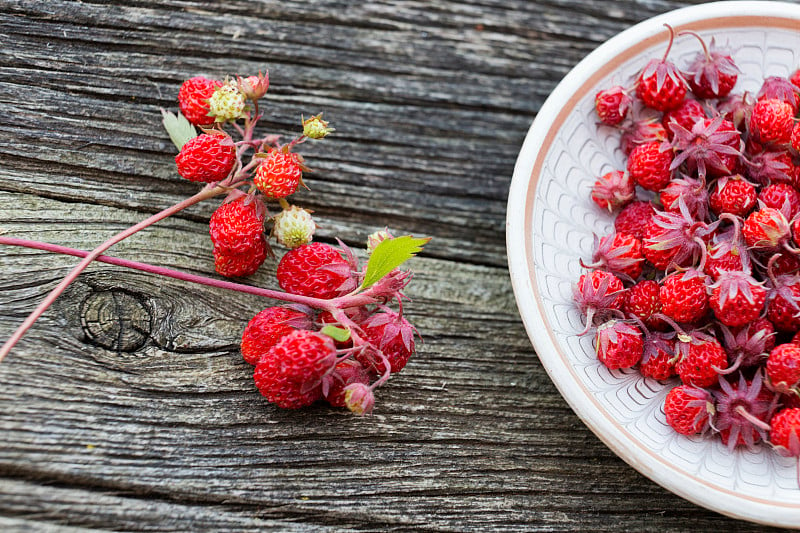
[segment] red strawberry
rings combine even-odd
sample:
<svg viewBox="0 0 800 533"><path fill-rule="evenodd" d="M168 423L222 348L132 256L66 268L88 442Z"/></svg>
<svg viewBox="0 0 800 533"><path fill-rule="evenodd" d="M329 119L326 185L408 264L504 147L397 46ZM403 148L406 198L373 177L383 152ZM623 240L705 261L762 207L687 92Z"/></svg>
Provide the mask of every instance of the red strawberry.
<svg viewBox="0 0 800 533"><path fill-rule="evenodd" d="M662 59L653 59L649 61L638 77L636 89L637 94L646 106L661 111L667 111L677 108L684 99L686 92L686 83L675 65L666 60L672 45L674 37L674 32L670 26L670 41Z"/></svg>
<svg viewBox="0 0 800 533"><path fill-rule="evenodd" d="M613 233L597 240L595 235L595 251L590 264L585 264L581 261L582 266L586 268L606 270L618 276L634 280L640 276L645 259L642 253L641 242L630 234Z"/></svg>
<svg viewBox="0 0 800 533"><path fill-rule="evenodd" d="M345 388L354 383L360 383L365 385L369 385L373 375L357 361L353 359L346 359L336 365L334 370L323 382L322 388L325 399L334 407L346 407L345 398Z"/></svg>
<svg viewBox="0 0 800 533"><path fill-rule="evenodd" d="M728 365L727 355L722 346L714 337L696 332L687 337L679 336L678 348L679 358L676 364L676 370L681 380L685 384L693 385L697 387L706 388L718 383L719 371L726 369Z"/></svg>
<svg viewBox="0 0 800 533"><path fill-rule="evenodd" d="M771 415L771 401L774 395L762 386L761 372L758 371L751 381L746 380L744 375L740 374L738 381L730 382L720 378L719 382L720 388L712 392L716 405L716 413L714 417L714 427L719 433L723 443L731 450L737 446L742 445L753 451L755 443L766 440L769 427L767 423Z"/></svg>
<svg viewBox="0 0 800 533"><path fill-rule="evenodd" d="M765 79L757 95L757 100L764 100L775 99L789 104L792 108L793 115L797 113L800 100L798 85L792 81L786 78L778 76L772 76Z"/></svg>
<svg viewBox="0 0 800 533"><path fill-rule="evenodd" d="M796 151L800 152L800 122L798 122L793 126L792 133L790 139L790 143L792 148Z"/></svg>
<svg viewBox="0 0 800 533"><path fill-rule="evenodd" d="M596 270L580 276L578 283L573 289L573 296L581 314L586 316L586 326L581 334L585 334L593 325L596 320L605 320L621 308L624 301L624 287L620 279L613 274L602 270Z"/></svg>
<svg viewBox="0 0 800 533"><path fill-rule="evenodd" d="M781 210L785 215L787 219L793 218L800 210L800 195L790 184L777 182L766 186L758 193L758 198L765 206ZM784 205L788 206L786 210L782 209Z"/></svg>
<svg viewBox="0 0 800 533"><path fill-rule="evenodd" d="M184 81L179 90L178 97L179 109L188 121L197 126L208 126L214 124L215 118L208 116L209 108L207 101L212 95L217 87L222 86L222 82L215 80L210 80L203 77L194 77Z"/></svg>
<svg viewBox="0 0 800 533"><path fill-rule="evenodd" d="M790 104L778 99L766 99L757 101L753 107L749 123L749 131L756 141L766 144L774 143L778 144L789 143L794 123L794 110Z"/></svg>
<svg viewBox="0 0 800 533"><path fill-rule="evenodd" d="M800 279L796 276L780 276L773 282L774 286L768 295L767 317L777 330L782 332L793 333L800 330Z"/></svg>
<svg viewBox="0 0 800 533"><path fill-rule="evenodd" d="M236 162L236 153L232 140L225 134L202 134L185 143L175 159L179 174L186 179L199 182L213 182L220 181L228 177Z"/></svg>
<svg viewBox="0 0 800 533"><path fill-rule="evenodd" d="M759 210L752 213L747 217L743 226L742 231L746 244L752 249L758 249L772 251L776 251L782 248L791 236L791 232L789 224L782 212L776 208L764 207Z"/></svg>
<svg viewBox="0 0 800 533"><path fill-rule="evenodd" d="M302 181L302 163L298 154L281 150L271 150L259 165L253 178L253 182L257 188L269 198L283 198L294 193Z"/></svg>
<svg viewBox="0 0 800 533"><path fill-rule="evenodd" d="M704 178L695 179L688 176L684 176L681 178L673 179L663 188L659 194L659 198L663 206L665 211L675 213L680 212L680 200L682 199L687 208L688 212L697 220L706 220L708 213L708 194Z"/></svg>
<svg viewBox="0 0 800 533"><path fill-rule="evenodd" d="M654 315L661 312L660 292L660 288L657 282L653 280L644 280L637 283L627 290L623 308L626 314L634 316L650 327L655 327L661 323Z"/></svg>
<svg viewBox="0 0 800 533"><path fill-rule="evenodd" d="M777 345L769 354L766 365L767 375L771 383L776 390L780 392L785 393L797 387L800 383L800 346L791 343Z"/></svg>
<svg viewBox="0 0 800 533"><path fill-rule="evenodd" d="M325 299L329 299L351 291L356 288L356 280L351 274L351 266L336 248L327 244L318 242L313 242L288 251L282 258L277 268L277 277L280 287L289 293Z"/></svg>
<svg viewBox="0 0 800 533"><path fill-rule="evenodd" d="M679 199L680 213L662 212L657 212L652 218L646 227L642 250L645 258L660 270L666 270L673 262L679 266L687 266L701 257L703 252L705 239L710 238L716 228L717 222L710 225L695 221L687 209L683 200Z"/></svg>
<svg viewBox="0 0 800 533"><path fill-rule="evenodd" d="M723 334L723 343L731 364L729 370L733 371L741 367L743 368L761 365L766 361L769 353L775 345L775 331L773 325L765 318L759 318L745 326L731 330L723 325L719 328Z"/></svg>
<svg viewBox="0 0 800 533"><path fill-rule="evenodd" d="M705 112L701 104L696 100L686 98L678 108L664 113L662 119L662 123L667 132L669 132L669 139L671 140L674 134L672 131L672 124L674 123L689 131L691 131L695 123L706 118Z"/></svg>
<svg viewBox="0 0 800 533"><path fill-rule="evenodd" d="M709 307L707 291L707 276L695 270L688 270L671 274L663 280L660 290L660 297L663 314L679 322L689 323L697 321L705 315Z"/></svg>
<svg viewBox="0 0 800 533"><path fill-rule="evenodd" d="M719 98L724 98L730 93L737 81L739 70L733 60L729 51L717 48L713 38L708 46L700 36L692 32L687 31L700 41L703 51L698 53L684 72L684 76L695 96L702 99Z"/></svg>
<svg viewBox="0 0 800 533"><path fill-rule="evenodd" d="M750 151L750 157L743 159L746 169L748 177L757 184L765 185L770 183L779 182L787 183L793 186L797 185L797 171L798 167L794 165L791 155L785 150L761 150L757 152Z"/></svg>
<svg viewBox="0 0 800 533"><path fill-rule="evenodd" d="M264 354L265 354L284 336L296 329L306 329L312 326L308 315L297 310L285 307L271 307L261 311L252 318L246 326L242 335L241 350L244 359L252 365L256 365Z"/></svg>
<svg viewBox="0 0 800 533"><path fill-rule="evenodd" d="M657 192L666 187L672 177L671 166L673 159L673 154L667 145L656 142L651 142L638 145L632 150L627 163L627 170L634 182L644 189Z"/></svg>
<svg viewBox="0 0 800 533"><path fill-rule="evenodd" d="M637 327L617 320L611 320L598 327L595 338L596 354L600 362L610 369L630 368L636 365L642 358L644 346L641 332Z"/></svg>
<svg viewBox="0 0 800 533"><path fill-rule="evenodd" d="M209 222L209 231L214 247L218 252L229 255L244 253L257 247L260 243L259 237L263 235L264 229L265 209L260 200L245 196L219 206L212 215Z"/></svg>
<svg viewBox="0 0 800 533"><path fill-rule="evenodd" d="M741 217L746 217L756 205L757 197L755 186L746 180L741 175L737 175L725 176L717 179L712 192L709 198L709 203L712 211L716 214L729 213Z"/></svg>
<svg viewBox="0 0 800 533"><path fill-rule="evenodd" d="M227 253L214 247L215 269L219 274L228 277L243 277L253 275L263 263L270 252L268 245L263 235L259 235L253 242L253 246L246 251L241 253Z"/></svg>
<svg viewBox="0 0 800 533"><path fill-rule="evenodd" d="M625 155L629 155L635 147L641 144L652 142L663 142L669 138L668 133L662 124L654 118L636 121L629 127L624 130L620 138L620 147Z"/></svg>
<svg viewBox="0 0 800 533"><path fill-rule="evenodd" d="M665 399L664 408L667 423L677 432L684 435L691 435L703 433L710 427L710 417L714 412L713 398L708 391L688 385L680 385L670 390Z"/></svg>
<svg viewBox="0 0 800 533"><path fill-rule="evenodd" d="M299 408L312 403L321 397L321 380L336 365L336 349L332 339L325 335L306 330L294 330L279 340L260 360L255 370L254 377L256 385L267 400L284 408Z"/></svg>
<svg viewBox="0 0 800 533"><path fill-rule="evenodd" d="M626 90L620 86L615 86L611 88L599 91L595 98L595 110L602 123L611 126L615 126L619 124L623 121L627 114L631 104L631 99Z"/></svg>
<svg viewBox="0 0 800 533"><path fill-rule="evenodd" d="M704 119L695 123L691 129L686 129L678 124L671 126L674 136L669 145L676 153L669 170L677 169L683 164L690 173L697 173L700 177L730 175L735 171L739 162L741 143L741 135L732 122L727 121L721 115L711 119Z"/></svg>
<svg viewBox="0 0 800 533"><path fill-rule="evenodd" d="M610 213L630 203L635 198L635 185L628 173L620 171L612 171L605 174L596 180L592 189L591 198L601 209L607 209Z"/></svg>
<svg viewBox="0 0 800 533"><path fill-rule="evenodd" d="M623 233L632 235L640 240L644 238L646 228L649 222L655 214L655 210L650 202L642 201L634 201L624 207L617 216L614 221L614 226L617 233Z"/></svg>
<svg viewBox="0 0 800 533"><path fill-rule="evenodd" d="M645 334L643 354L639 367L640 371L643 376L658 380L666 380L676 374L674 361L675 357L675 333L649 332Z"/></svg>
<svg viewBox="0 0 800 533"><path fill-rule="evenodd" d="M398 372L402 370L415 350L414 338L416 330L407 320L398 313L390 310L386 310L375 314L362 325L363 336L371 345L382 353L387 359L392 373ZM383 374L386 370L383 359L380 355L370 348L369 350L356 354L356 359L367 368L374 368L379 374Z"/></svg>
<svg viewBox="0 0 800 533"><path fill-rule="evenodd" d="M770 435L770 443L779 450L780 453L785 456L800 457L800 408L790 408L782 410L772 417L770 424L771 428Z"/></svg>
<svg viewBox="0 0 800 533"><path fill-rule="evenodd" d="M715 283L710 286L712 290L709 302L711 308L719 321L728 326L742 326L757 319L763 309L767 294L767 290L746 272L740 271L723 271Z"/></svg>

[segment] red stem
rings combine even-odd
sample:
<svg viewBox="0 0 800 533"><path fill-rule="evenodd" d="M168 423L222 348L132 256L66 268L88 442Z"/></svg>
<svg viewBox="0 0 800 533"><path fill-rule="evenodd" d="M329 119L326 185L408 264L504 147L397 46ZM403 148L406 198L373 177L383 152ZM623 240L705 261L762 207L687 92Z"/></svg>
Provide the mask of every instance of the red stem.
<svg viewBox="0 0 800 533"><path fill-rule="evenodd" d="M110 247L141 230L188 207L201 201L226 192L226 189L216 184L208 184L196 194L160 212L121 232L107 240L86 255L82 261L72 269L68 275L56 286L16 330L0 349L0 362L4 359L10 351L36 321L77 277L82 272L87 268L89 264Z"/></svg>

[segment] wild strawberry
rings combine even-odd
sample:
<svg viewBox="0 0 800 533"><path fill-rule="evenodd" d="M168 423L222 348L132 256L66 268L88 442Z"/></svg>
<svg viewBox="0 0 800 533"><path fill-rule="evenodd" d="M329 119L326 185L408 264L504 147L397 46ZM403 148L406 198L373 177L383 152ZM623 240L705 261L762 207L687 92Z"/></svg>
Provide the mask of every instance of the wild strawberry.
<svg viewBox="0 0 800 533"><path fill-rule="evenodd" d="M292 308L284 307L271 307L263 310L257 314L249 321L242 334L241 347L241 352L245 360L252 365L257 365L262 356L268 352L281 338L297 329L307 329L311 328L311 322L307 314Z"/></svg>
<svg viewBox="0 0 800 533"><path fill-rule="evenodd" d="M595 98L595 110L602 123L611 126L619 125L623 121L627 114L632 101L626 90L620 86L615 86L611 88L599 91Z"/></svg>
<svg viewBox="0 0 800 533"><path fill-rule="evenodd" d="M239 89L236 82L229 82L216 88L211 96L208 100L209 114L213 117L215 122L222 122L233 121L244 116L246 100L245 96Z"/></svg>
<svg viewBox="0 0 800 533"><path fill-rule="evenodd" d="M259 165L253 179L254 185L269 198L283 198L294 193L302 181L302 167L301 160L297 154L280 150L271 150Z"/></svg>
<svg viewBox="0 0 800 533"><path fill-rule="evenodd" d="M665 398L664 409L667 423L677 432L684 435L693 435L706 432L710 426L710 418L715 412L712 395L703 389L684 384L671 389Z"/></svg>
<svg viewBox="0 0 800 533"><path fill-rule="evenodd" d="M280 287L289 293L325 299L329 299L351 291L356 288L356 283L351 273L351 267L336 248L327 244L318 242L313 242L288 251L281 259L277 268L277 277Z"/></svg>
<svg viewBox="0 0 800 533"><path fill-rule="evenodd" d="M770 434L770 443L784 456L800 457L800 408L790 408L782 410L772 417L770 424L771 429Z"/></svg>
<svg viewBox="0 0 800 533"><path fill-rule="evenodd" d="M716 405L716 413L714 417L714 427L719 433L723 443L731 450L737 446L742 445L753 451L755 444L766 439L769 428L767 422L771 415L771 401L774 395L762 386L762 379L761 372L757 371L750 382L740 373L738 381L729 382L720 376L719 383L719 389L712 392Z"/></svg>
<svg viewBox="0 0 800 533"><path fill-rule="evenodd" d="M650 202L642 201L634 201L624 207L617 216L614 221L614 226L617 233L623 233L632 235L641 240L644 238L647 225L655 214L655 210Z"/></svg>
<svg viewBox="0 0 800 533"><path fill-rule="evenodd" d="M295 248L308 243L312 240L314 234L317 226L313 219L309 210L303 209L293 205L283 209L278 215L273 217L273 223L272 234L280 244L289 248Z"/></svg>
<svg viewBox="0 0 800 533"><path fill-rule="evenodd" d="M244 252L238 253L229 253L216 248L213 251L215 262L215 269L220 275L228 277L245 277L254 274L266 259L270 252L268 245L263 235L259 235L252 243L252 246Z"/></svg>
<svg viewBox="0 0 800 533"><path fill-rule="evenodd" d="M768 296L767 313L767 317L777 330L781 332L793 333L800 330L800 278L793 275L784 275L773 278L773 286Z"/></svg>
<svg viewBox="0 0 800 533"><path fill-rule="evenodd" d="M178 96L178 100L180 111L188 121L197 126L208 126L214 123L214 117L208 116L209 111L208 100L217 88L221 86L222 82L201 77L193 77L183 82L179 90Z"/></svg>
<svg viewBox="0 0 800 533"><path fill-rule="evenodd" d="M756 205L757 197L755 186L738 174L718 178L712 188L713 190L709 198L709 204L713 212L718 215L725 213L729 213L741 217L746 217Z"/></svg>
<svg viewBox="0 0 800 533"><path fill-rule="evenodd" d="M586 317L586 327L581 334L585 334L593 325L596 320L603 320L607 319L622 307L624 300L624 287L620 279L613 274L602 270L597 270L581 275L577 284L573 289L573 296L580 313Z"/></svg>
<svg viewBox="0 0 800 533"><path fill-rule="evenodd" d="M745 221L742 231L746 244L752 249L758 249L770 251L776 251L784 247L785 243L791 238L791 232L789 224L783 213L777 209L763 206L761 209L750 214Z"/></svg>
<svg viewBox="0 0 800 533"><path fill-rule="evenodd" d="M689 173L697 173L700 177L729 175L736 171L740 154L741 135L732 122L725 120L721 115L711 119L704 119L695 123L691 129L687 129L678 124L671 126L674 136L669 145L676 154L670 165L670 171L685 165Z"/></svg>
<svg viewBox="0 0 800 533"><path fill-rule="evenodd" d="M660 270L666 270L672 262L679 266L686 266L694 262L701 257L705 247L703 239L709 237L716 228L717 222L708 225L695 221L687 209L683 199L679 199L679 204L681 208L680 213L658 212L652 217L645 230L645 237L642 241L643 246L642 250L645 258Z"/></svg>
<svg viewBox="0 0 800 533"><path fill-rule="evenodd" d="M611 370L625 368L630 368L636 365L641 360L644 348L642 334L638 328L622 321L612 320L601 325L597 329L595 339L596 354L599 361Z"/></svg>
<svg viewBox="0 0 800 533"><path fill-rule="evenodd" d="M797 185L797 180L796 176L797 168L794 164L790 154L785 150L762 150L758 152L749 151L750 157L743 159L747 175L751 180L758 184L765 185L771 183L778 182L787 183L793 186Z"/></svg>
<svg viewBox="0 0 800 533"><path fill-rule="evenodd" d="M757 101L753 107L749 123L749 131L756 141L766 144L782 144L790 142L792 130L794 125L794 111L791 105L778 99L766 99Z"/></svg>
<svg viewBox="0 0 800 533"><path fill-rule="evenodd" d="M704 178L695 179L684 175L680 178L673 179L659 192L659 198L663 206L665 211L676 213L680 212L680 200L682 199L686 206L689 213L697 220L705 220L708 215L708 194Z"/></svg>
<svg viewBox="0 0 800 533"><path fill-rule="evenodd" d="M742 326L755 320L762 312L768 291L747 272L739 271L723 271L715 282L710 286L711 292L709 303L714 314L721 323L733 327Z"/></svg>
<svg viewBox="0 0 800 533"><path fill-rule="evenodd" d="M607 209L610 213L630 203L635 198L635 185L627 172L617 171L612 171L603 175L596 180L592 189L591 198L601 209Z"/></svg>
<svg viewBox="0 0 800 533"><path fill-rule="evenodd" d="M701 104L697 100L689 99L685 99L680 106L673 110L664 113L662 119L662 124L669 134L669 139L672 140L674 133L672 130L672 122L691 132L695 123L706 118L706 114Z"/></svg>
<svg viewBox="0 0 800 533"><path fill-rule="evenodd" d="M336 365L333 372L326 377L322 384L323 395L330 404L335 407L345 407L345 391L346 387L354 383L358 383L369 385L373 375L355 359L346 359Z"/></svg>
<svg viewBox="0 0 800 533"><path fill-rule="evenodd" d="M790 184L777 182L779 183L773 183L762 188L757 197L763 205L780 210L784 213L787 219L793 218L800 210L800 194ZM786 210L783 210L784 205L786 205Z"/></svg>
<svg viewBox="0 0 800 533"><path fill-rule="evenodd" d="M320 384L323 377L333 369L336 363L336 349L331 338L322 334L306 330L295 330L280 339L259 361L254 374L256 385L267 400L285 408L298 408L312 403L321 396Z"/></svg>
<svg viewBox="0 0 800 533"><path fill-rule="evenodd" d="M645 105L659 111L667 111L677 108L683 100L686 94L686 83L675 65L666 60L672 45L674 37L674 33L670 27L670 41L662 59L654 59L650 60L637 78L636 93Z"/></svg>
<svg viewBox="0 0 800 533"><path fill-rule="evenodd" d="M265 208L260 200L244 196L219 206L212 215L209 222L209 231L214 247L218 252L229 255L244 253L259 246L260 242L259 238L263 235L264 229Z"/></svg>
<svg viewBox="0 0 800 533"><path fill-rule="evenodd" d="M785 343L777 346L770 352L766 364L767 375L773 387L778 391L784 393L788 392L800 385L800 346L792 343Z"/></svg>
<svg viewBox="0 0 800 533"><path fill-rule="evenodd" d="M707 291L707 276L693 269L672 274L663 279L659 294L663 313L678 322L691 323L697 321L705 315L709 307Z"/></svg>
<svg viewBox="0 0 800 533"><path fill-rule="evenodd" d="M789 81L796 87L800 88L800 69L796 69L789 77Z"/></svg>
<svg viewBox="0 0 800 533"><path fill-rule="evenodd" d="M736 83L740 71L732 59L730 51L716 47L713 37L708 47L700 36L691 31L681 32L693 35L700 41L703 51L697 54L690 64L684 71L683 75L695 96L702 99L717 98L724 98L730 93Z"/></svg>
<svg viewBox="0 0 800 533"><path fill-rule="evenodd" d="M642 280L635 284L627 290L623 305L623 309L627 315L631 315L639 319L646 325L651 328L659 326L661 322L653 316L661 312L660 292L660 288L657 282L653 280Z"/></svg>
<svg viewBox="0 0 800 533"><path fill-rule="evenodd" d="M687 336L679 335L677 344L678 360L675 368L682 382L697 387L706 388L718 383L719 372L726 369L728 365L727 355L722 346L717 339L709 335L697 332Z"/></svg>
<svg viewBox="0 0 800 533"><path fill-rule="evenodd" d="M402 315L391 310L387 310L373 314L362 326L364 340L369 342L374 349L369 349L354 356L365 368L373 369L379 374L383 374L386 369L381 353L388 360L391 372L395 373L402 370L415 350L414 338L416 330Z"/></svg>
<svg viewBox="0 0 800 533"><path fill-rule="evenodd" d="M624 130L620 138L620 146L623 152L626 156L630 154L637 145L653 142L661 143L669 138L668 133L664 126L657 119L651 118L633 122L632 125Z"/></svg>
<svg viewBox="0 0 800 533"><path fill-rule="evenodd" d="M719 328L723 335L723 345L729 356L729 368L731 372L737 369L762 365L766 360L769 353L775 345L775 330L770 321L765 318L759 318L749 324L739 328L730 329L723 325Z"/></svg>
<svg viewBox="0 0 800 533"><path fill-rule="evenodd" d="M627 162L627 170L634 182L644 189L657 192L664 188L672 178L671 165L673 161L673 154L668 146L655 142L651 142L636 146L632 151Z"/></svg>
<svg viewBox="0 0 800 533"><path fill-rule="evenodd" d="M715 107L716 111L732 123L738 130L743 131L756 98L749 92L746 91L741 94L732 94L725 98L718 101Z"/></svg>
<svg viewBox="0 0 800 533"><path fill-rule="evenodd" d="M220 181L228 177L236 162L236 153L232 140L225 134L202 134L185 143L181 149L175 160L179 174L186 179L198 182L213 182Z"/></svg>
<svg viewBox="0 0 800 533"><path fill-rule="evenodd" d="M581 265L585 268L606 270L620 277L635 280L641 275L643 265L645 260L642 254L641 242L631 235L618 233L614 233L598 239L595 235L595 251L590 264L584 264L581 260Z"/></svg>
<svg viewBox="0 0 800 533"><path fill-rule="evenodd" d="M792 133L790 139L790 145L795 151L800 152L800 122L798 122L793 126Z"/></svg>
<svg viewBox="0 0 800 533"><path fill-rule="evenodd" d="M745 270L745 266L749 261L746 248L743 242L729 238L723 238L716 241L713 245L709 247L704 268L704 272L710 276L715 281L726 271L740 271Z"/></svg>
<svg viewBox="0 0 800 533"><path fill-rule="evenodd" d="M798 94L800 90L797 85L790 80L786 78L778 76L772 76L765 79L757 95L757 100L764 100L775 99L789 104L792 108L792 114L796 114L798 110L798 104L800 104L800 97Z"/></svg>
<svg viewBox="0 0 800 533"><path fill-rule="evenodd" d="M666 380L676 375L674 360L675 358L675 332L645 332L643 355L640 363L639 370L643 376L658 380Z"/></svg>

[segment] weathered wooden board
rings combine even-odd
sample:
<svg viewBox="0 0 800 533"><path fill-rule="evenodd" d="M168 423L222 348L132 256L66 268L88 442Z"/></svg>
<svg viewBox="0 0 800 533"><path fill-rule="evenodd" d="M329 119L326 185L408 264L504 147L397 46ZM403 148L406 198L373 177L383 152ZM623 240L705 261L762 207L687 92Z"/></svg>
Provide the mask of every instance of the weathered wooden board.
<svg viewBox="0 0 800 533"><path fill-rule="evenodd" d="M339 237L355 247L380 226L435 238L415 261L407 314L426 339L410 365L379 392L375 415L362 419L320 405L297 412L278 411L261 399L236 348L245 322L269 302L102 265L91 266L0 366L0 528L4 531L138 530L421 531L609 531L764 530L703 510L661 489L619 460L573 415L537 360L518 317L506 270L504 224L506 196L516 154L532 118L559 79L597 44L639 20L689 2L472 1L162 2L142 0L128 3L0 0L0 226L10 234L84 249L197 190L174 173L172 146L159 127L159 107L175 109L177 87L186 76L271 71L267 131L292 136L301 116L323 111L338 130L328 141L306 145L311 191L298 194L297 202L316 211L323 241ZM215 205L208 201L115 246L113 255L213 276L207 220ZM29 250L0 249L0 338L5 339L76 260ZM249 282L274 287L273 262Z"/></svg>

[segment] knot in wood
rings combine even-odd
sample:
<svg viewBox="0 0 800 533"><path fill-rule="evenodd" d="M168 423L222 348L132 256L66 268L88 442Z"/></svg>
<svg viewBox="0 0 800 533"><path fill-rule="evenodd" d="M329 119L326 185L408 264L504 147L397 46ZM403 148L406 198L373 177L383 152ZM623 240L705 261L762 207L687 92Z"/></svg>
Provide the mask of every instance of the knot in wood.
<svg viewBox="0 0 800 533"><path fill-rule="evenodd" d="M81 325L85 334L89 341L99 346L113 351L132 352L142 347L150 336L152 319L150 312L139 296L121 290L105 290L88 294L81 307Z"/></svg>

